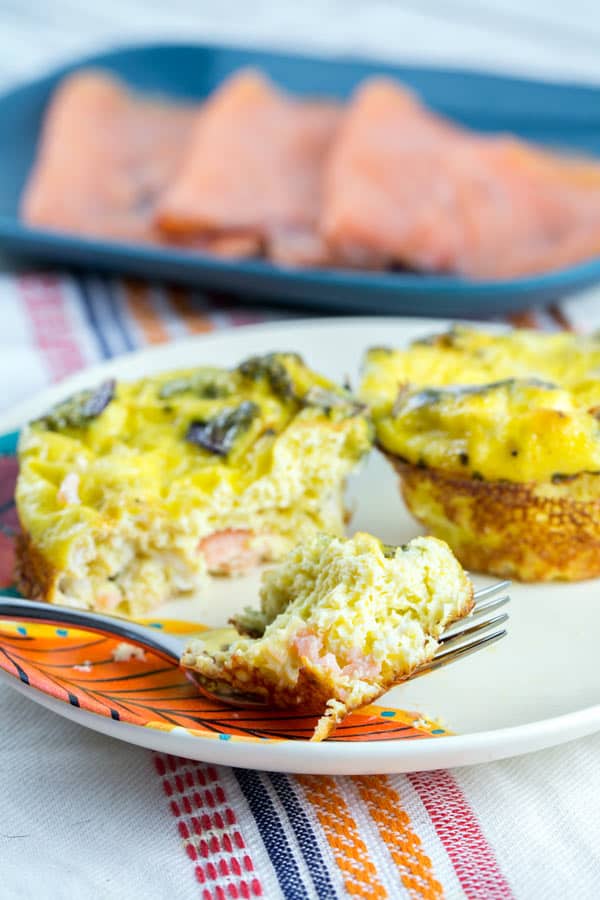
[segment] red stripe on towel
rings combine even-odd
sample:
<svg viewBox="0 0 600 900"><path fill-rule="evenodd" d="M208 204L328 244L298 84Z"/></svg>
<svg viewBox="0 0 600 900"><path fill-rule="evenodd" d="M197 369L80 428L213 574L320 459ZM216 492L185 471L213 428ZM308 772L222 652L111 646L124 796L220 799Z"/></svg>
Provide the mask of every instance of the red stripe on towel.
<svg viewBox="0 0 600 900"><path fill-rule="evenodd" d="M23 274L16 279L17 289L31 324L35 343L41 354L52 380L56 381L85 366L85 359L73 333L60 280L56 276L41 274Z"/></svg>
<svg viewBox="0 0 600 900"><path fill-rule="evenodd" d="M500 868L494 852L487 840L475 815L462 791L451 774L446 771L439 770L430 772L410 773L407 778L419 796L446 851L465 894L468 900L511 900L513 893Z"/></svg>
<svg viewBox="0 0 600 900"><path fill-rule="evenodd" d="M233 809L228 800L216 768L170 755L158 754L154 756L155 768L161 780L170 811L177 821L177 830L187 856L193 865L196 879L202 887L200 897L204 900L218 900L262 897L264 893Z"/></svg>

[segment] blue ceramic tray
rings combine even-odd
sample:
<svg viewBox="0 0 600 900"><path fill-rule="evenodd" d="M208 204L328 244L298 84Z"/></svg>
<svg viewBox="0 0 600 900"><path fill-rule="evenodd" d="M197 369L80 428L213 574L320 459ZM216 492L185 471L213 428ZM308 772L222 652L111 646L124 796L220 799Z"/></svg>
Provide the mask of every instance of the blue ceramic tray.
<svg viewBox="0 0 600 900"><path fill-rule="evenodd" d="M413 87L430 106L469 126L484 131L510 131L534 141L600 155L600 88L536 82L463 71L385 65L340 58L327 60L213 46L153 45L121 49L87 58L0 97L0 248L10 253L47 263L112 271L178 281L245 297L331 310L448 316L493 314L554 300L600 280L600 258L553 274L506 281L471 282L457 277L333 270L291 270L260 261L229 262L183 251L90 240L27 228L18 221L18 200L33 159L44 108L57 82L67 73L83 66L98 66L115 72L133 86L185 98L203 98L233 70L246 65L259 66L283 87L298 93L346 98L361 79L376 72L390 75Z"/></svg>

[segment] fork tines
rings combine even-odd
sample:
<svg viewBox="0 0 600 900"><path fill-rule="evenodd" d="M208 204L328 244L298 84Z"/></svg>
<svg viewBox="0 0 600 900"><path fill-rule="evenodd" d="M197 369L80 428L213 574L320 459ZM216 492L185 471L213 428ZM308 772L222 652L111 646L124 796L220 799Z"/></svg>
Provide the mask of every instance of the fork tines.
<svg viewBox="0 0 600 900"><path fill-rule="evenodd" d="M412 677L432 671L486 647L506 636L507 632L504 626L509 617L507 612L497 612L510 602L510 596L504 592L510 586L510 581L502 581L475 592L473 609L470 615L456 622L445 631L439 640L440 645L433 659L415 672Z"/></svg>
<svg viewBox="0 0 600 900"><path fill-rule="evenodd" d="M478 590L474 594L474 599L475 603L474 610L479 611L488 608L489 605L494 602L497 595L509 587L511 583L509 580L504 580Z"/></svg>

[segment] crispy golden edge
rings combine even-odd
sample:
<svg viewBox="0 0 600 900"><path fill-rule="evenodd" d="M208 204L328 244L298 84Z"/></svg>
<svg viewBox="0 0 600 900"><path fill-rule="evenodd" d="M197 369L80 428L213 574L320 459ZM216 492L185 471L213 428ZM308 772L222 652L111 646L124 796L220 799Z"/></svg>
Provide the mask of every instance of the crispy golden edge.
<svg viewBox="0 0 600 900"><path fill-rule="evenodd" d="M304 715L316 715L320 716L311 740L317 742L328 738L349 713L375 700L393 687L409 679L417 667L397 678L392 678L373 684L371 691L365 690L358 701L346 701L341 698L335 677L329 676L305 657L301 657L298 678L294 686L282 685L262 676L260 670L248 665L243 657L232 657L224 669L203 655L199 666L190 652L184 654L182 661L183 666L201 671L203 682L217 690L221 685L243 694L260 696L268 706L283 709L301 708ZM464 575L470 594L469 599L458 614L448 621L447 626L469 614L474 605L473 586ZM424 664L435 654L435 650L429 657L423 659L419 666Z"/></svg>
<svg viewBox="0 0 600 900"><path fill-rule="evenodd" d="M56 571L34 544L28 532L23 532L17 537L16 544L15 571L15 584L20 593L28 599L52 602L57 575Z"/></svg>
<svg viewBox="0 0 600 900"><path fill-rule="evenodd" d="M584 473L563 478L556 482L523 483L483 480L408 463L390 454L385 454L399 475L402 495L409 510L430 532L448 543L463 566L469 570L530 582L555 580L576 581L600 576L600 474Z"/></svg>

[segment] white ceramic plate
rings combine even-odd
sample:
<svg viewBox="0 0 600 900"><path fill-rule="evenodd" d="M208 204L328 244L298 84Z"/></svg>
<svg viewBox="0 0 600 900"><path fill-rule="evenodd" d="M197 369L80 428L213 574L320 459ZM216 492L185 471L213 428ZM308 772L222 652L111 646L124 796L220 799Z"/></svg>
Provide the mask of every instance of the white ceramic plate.
<svg viewBox="0 0 600 900"><path fill-rule="evenodd" d="M209 762L279 771L347 774L406 771L472 764L537 750L600 730L600 676L596 658L600 621L600 582L592 581L577 584L513 585L508 637L495 646L452 666L389 692L383 702L389 706L420 711L441 722L456 734L420 741L334 742L315 744L302 741L256 742L223 741L194 736L182 729L163 732L119 722L64 704L1 673L5 681L37 702L85 726L138 745ZM221 334L201 337L126 356L87 371L49 389L0 418L0 431L6 434L60 398L108 375L129 379L163 369L204 363L232 365L248 355L277 349L299 351L312 366L339 380L349 375L355 384L363 351L371 345L401 345L416 336L443 329L448 323L437 320L404 320L363 318L307 321L248 327ZM349 486L355 513L351 530L368 530L390 543L402 543L419 532L400 500L395 478L384 460L375 453ZM241 579L215 581L204 598L171 604L160 611L163 616L221 625L233 611L256 600L257 575ZM478 586L491 579L474 578Z"/></svg>

